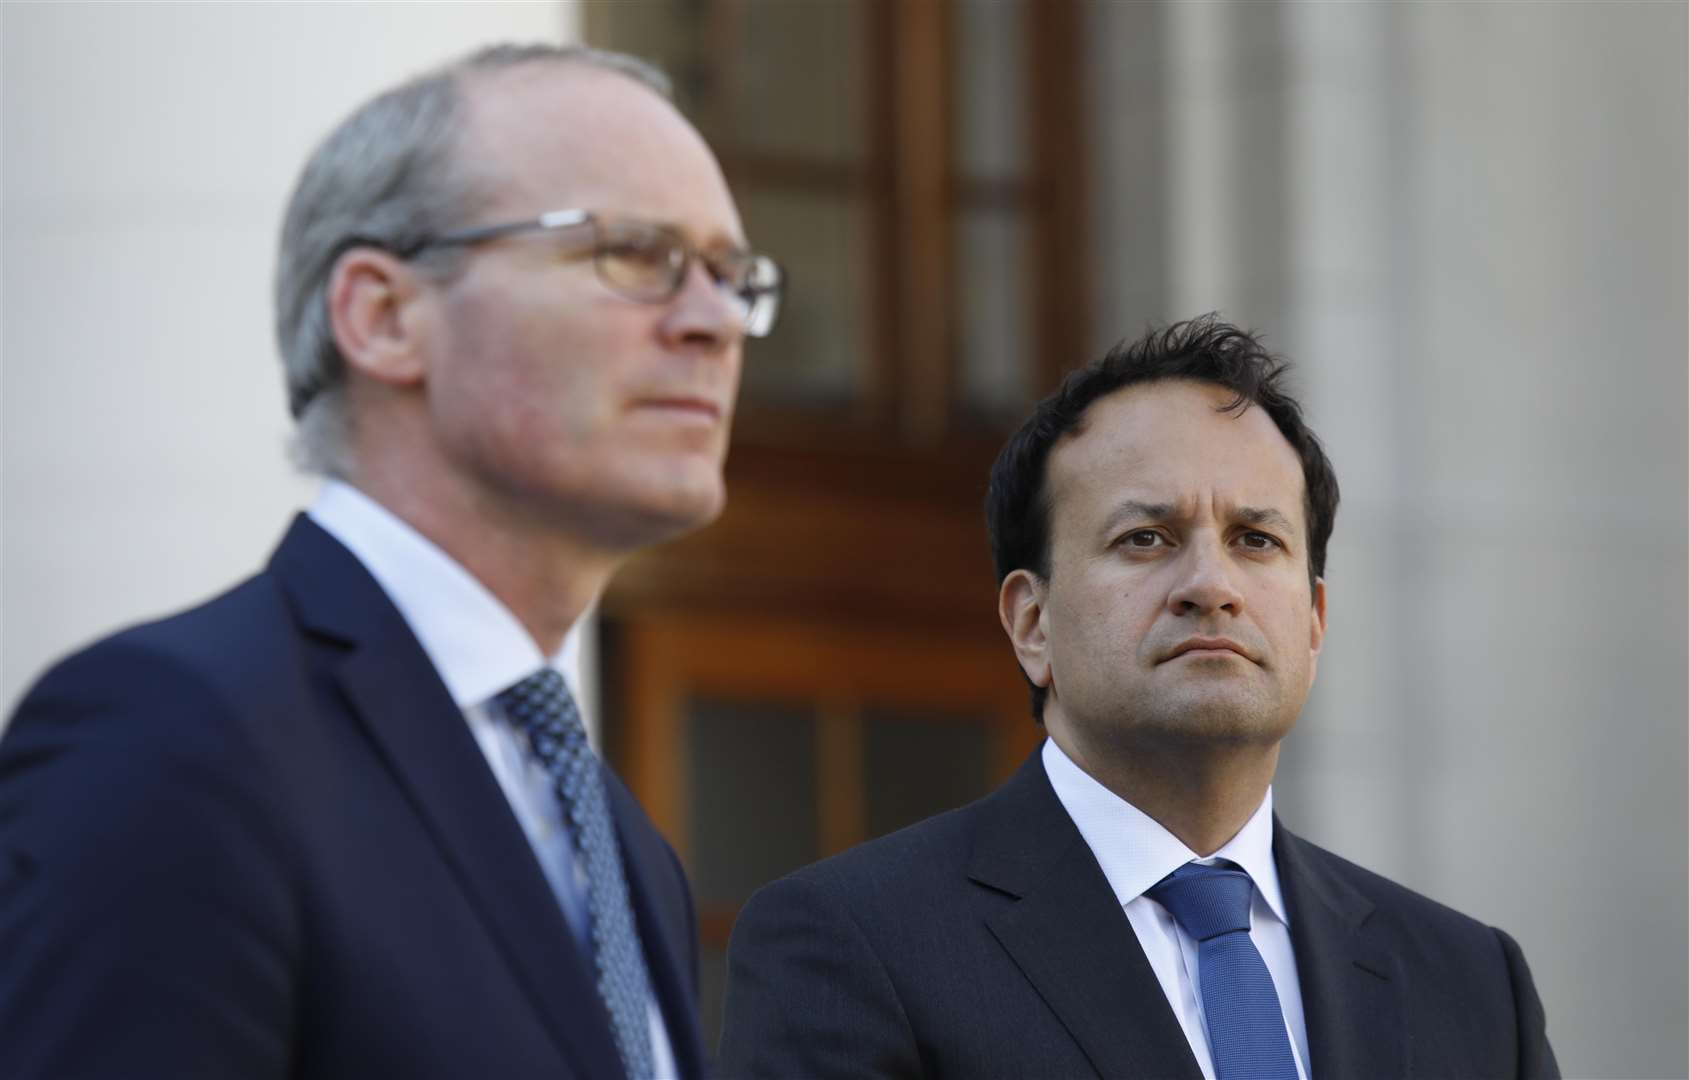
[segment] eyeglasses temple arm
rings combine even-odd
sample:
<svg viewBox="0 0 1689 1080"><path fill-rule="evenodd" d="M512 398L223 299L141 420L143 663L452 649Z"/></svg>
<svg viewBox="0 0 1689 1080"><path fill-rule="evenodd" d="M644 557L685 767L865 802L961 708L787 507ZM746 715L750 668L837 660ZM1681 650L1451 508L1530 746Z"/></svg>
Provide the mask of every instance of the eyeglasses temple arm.
<svg viewBox="0 0 1689 1080"><path fill-rule="evenodd" d="M406 259L430 248L448 246L466 246L525 231L562 229L591 222L591 213L579 210L550 211L534 219L471 228L423 239L398 253Z"/></svg>

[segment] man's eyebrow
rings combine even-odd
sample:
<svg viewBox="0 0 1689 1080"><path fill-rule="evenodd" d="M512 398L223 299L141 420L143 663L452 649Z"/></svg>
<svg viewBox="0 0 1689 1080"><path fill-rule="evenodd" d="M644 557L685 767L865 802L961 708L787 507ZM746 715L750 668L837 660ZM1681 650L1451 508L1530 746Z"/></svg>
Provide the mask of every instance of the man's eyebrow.
<svg viewBox="0 0 1689 1080"><path fill-rule="evenodd" d="M1292 533L1296 532L1296 527L1289 517L1277 509L1266 507L1240 507L1235 511L1237 518L1248 524L1260 526L1268 526Z"/></svg>
<svg viewBox="0 0 1689 1080"><path fill-rule="evenodd" d="M1119 504L1107 518L1103 527L1105 532L1111 531L1128 520L1151 520L1160 521L1172 517L1176 507L1171 503L1154 503L1137 500L1126 500Z"/></svg>
<svg viewBox="0 0 1689 1080"><path fill-rule="evenodd" d="M1163 521L1176 516L1177 508L1173 503L1127 500L1120 503L1106 519L1103 528L1104 533L1111 531L1128 521ZM1275 508L1243 506L1236 509L1234 513L1236 518L1246 524L1263 527L1270 527L1291 533L1296 533L1296 526L1288 516Z"/></svg>

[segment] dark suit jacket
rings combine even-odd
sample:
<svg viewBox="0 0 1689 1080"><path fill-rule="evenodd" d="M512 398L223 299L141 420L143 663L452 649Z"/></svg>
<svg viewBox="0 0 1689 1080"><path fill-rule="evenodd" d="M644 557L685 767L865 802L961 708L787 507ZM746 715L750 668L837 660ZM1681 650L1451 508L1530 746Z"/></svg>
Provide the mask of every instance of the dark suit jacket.
<svg viewBox="0 0 1689 1080"><path fill-rule="evenodd" d="M298 519L263 573L196 610L114 636L59 664L26 696L0 746L0 1072L7 1077L423 1078L618 1077L622 1072L594 981L519 824L447 688L385 594L349 552L306 518ZM704 1065L695 1012L695 916L681 867L625 789L605 771L641 937L682 1073L699 1077Z"/></svg>
<svg viewBox="0 0 1689 1080"><path fill-rule="evenodd" d="M1057 799L1036 752L1005 787L980 801L800 871L758 892L743 910L732 934L720 1074L725 1077L1174 1077L1201 1080L1197 1062L1122 909L1093 855ZM1314 1080L1399 1077L1498 1077L1558 1075L1544 1032L1544 1014L1520 951L1510 938L1298 839L1275 822L1274 845L1300 978Z"/></svg>

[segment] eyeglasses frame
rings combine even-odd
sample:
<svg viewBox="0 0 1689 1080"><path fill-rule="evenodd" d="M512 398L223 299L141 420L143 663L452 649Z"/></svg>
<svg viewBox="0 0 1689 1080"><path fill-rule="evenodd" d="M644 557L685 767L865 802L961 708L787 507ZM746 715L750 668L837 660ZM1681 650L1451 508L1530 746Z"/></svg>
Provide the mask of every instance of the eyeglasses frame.
<svg viewBox="0 0 1689 1080"><path fill-rule="evenodd" d="M598 262L602 255L602 228L609 223L600 214L582 209L560 209L546 212L535 218L472 227L423 238L394 251L401 259L411 259L430 249L441 247L466 247L520 233L536 231L559 231L591 225L595 231L595 245L582 254L590 254L601 282L613 291L637 302L666 303L679 293L694 261L703 265L713 281L720 285L726 281L713 257L694 245L679 229L662 223L638 222L671 232L679 239L685 259L668 291L662 295L636 295L608 280ZM783 301L786 276L784 268L770 256L741 250L752 266L774 272L774 282L772 288L763 288L747 300L743 328L747 336L761 338L771 333Z"/></svg>

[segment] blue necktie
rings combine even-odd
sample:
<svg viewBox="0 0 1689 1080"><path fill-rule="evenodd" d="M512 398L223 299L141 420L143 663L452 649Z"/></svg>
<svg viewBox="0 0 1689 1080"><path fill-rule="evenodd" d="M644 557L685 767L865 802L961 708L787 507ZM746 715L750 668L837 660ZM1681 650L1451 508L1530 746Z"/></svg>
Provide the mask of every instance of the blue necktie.
<svg viewBox="0 0 1689 1080"><path fill-rule="evenodd" d="M532 753L550 775L586 878L588 907L598 992L611 1017L613 1038L631 1080L645 1080L655 1074L648 1019L650 979L634 923L628 889L606 799L600 763L590 747L575 702L560 674L548 666L498 695L498 703L513 726L526 733Z"/></svg>
<svg viewBox="0 0 1689 1080"><path fill-rule="evenodd" d="M1253 883L1248 874L1230 864L1210 866L1190 862L1148 890L1147 895L1167 909L1185 932L1198 942L1198 973L1214 1068L1219 1080L1298 1080L1283 1015L1271 976L1249 933Z"/></svg>

